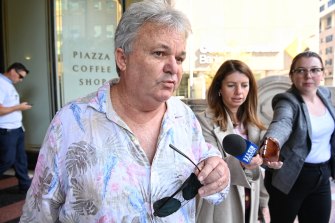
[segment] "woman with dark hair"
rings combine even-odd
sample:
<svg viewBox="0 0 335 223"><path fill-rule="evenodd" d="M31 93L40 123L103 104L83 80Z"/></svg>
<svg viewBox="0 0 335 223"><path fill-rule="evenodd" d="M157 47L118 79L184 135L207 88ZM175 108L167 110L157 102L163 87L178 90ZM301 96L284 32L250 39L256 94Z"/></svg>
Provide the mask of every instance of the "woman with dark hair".
<svg viewBox="0 0 335 223"><path fill-rule="evenodd" d="M276 140L280 148L279 162L265 163L269 166L277 164L280 169L276 169L268 168L265 173L265 185L270 195L269 206L272 222L285 223L294 222L297 215L299 223L310 222L328 223L331 211L331 191L329 178L334 177L335 134L334 128L335 112L331 100L331 94L328 88L319 86L324 77L324 68L322 60L318 54L310 51L306 51L297 55L292 62L289 75L292 82L292 86L287 92L278 94L273 98L272 103L274 114L273 119L268 128L264 138L271 137Z"/></svg>
<svg viewBox="0 0 335 223"><path fill-rule="evenodd" d="M204 137L207 142L217 147L223 155L231 172L231 189L226 200L220 204L216 206L210 204L204 200L200 199L197 206L197 222L201 223L222 222L229 222L254 223L258 222L258 214L263 212L266 217L266 222L269 222L269 217L267 205L268 199L268 195L264 187L262 174L260 166L262 163L262 158L258 155L252 158L251 162L248 164L241 162L236 158L228 154L222 146L222 142L225 137L230 134L237 134L254 143L258 144L264 133L265 128L257 116L257 84L252 72L246 64L238 60L228 60L221 65L214 78L209 88L207 98L208 108L203 112L196 115L202 127Z"/></svg>

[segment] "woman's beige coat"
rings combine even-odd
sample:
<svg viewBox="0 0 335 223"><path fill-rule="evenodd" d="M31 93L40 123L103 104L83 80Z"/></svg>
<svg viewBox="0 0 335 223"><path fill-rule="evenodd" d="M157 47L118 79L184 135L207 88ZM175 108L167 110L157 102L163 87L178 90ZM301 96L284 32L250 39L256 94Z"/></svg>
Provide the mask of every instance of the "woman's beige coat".
<svg viewBox="0 0 335 223"><path fill-rule="evenodd" d="M202 199L197 198L197 223L245 223L244 217L245 209L245 195L244 188L251 188L251 200L250 223L257 223L259 207L267 207L269 196L263 184L263 176L260 168L253 170L244 170L236 158L223 152L222 141L225 136L229 134L235 133L232 122L229 118L228 123L228 127L226 132L221 131L219 126L213 122L214 115L208 108L206 111L201 113L196 114L201 125L206 142L218 147L229 167L231 176L231 184L230 191L227 198L219 205L215 206ZM248 136L248 140L251 141L257 145L263 135L257 127L250 125L247 126Z"/></svg>

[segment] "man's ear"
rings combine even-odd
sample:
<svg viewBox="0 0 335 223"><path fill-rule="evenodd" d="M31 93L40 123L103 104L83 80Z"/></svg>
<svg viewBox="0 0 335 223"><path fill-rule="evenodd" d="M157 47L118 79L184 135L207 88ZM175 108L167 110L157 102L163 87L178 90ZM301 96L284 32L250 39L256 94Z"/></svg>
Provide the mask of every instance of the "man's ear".
<svg viewBox="0 0 335 223"><path fill-rule="evenodd" d="M118 47L115 51L115 59L117 67L122 71L124 71L126 69L127 59L123 49L119 48Z"/></svg>

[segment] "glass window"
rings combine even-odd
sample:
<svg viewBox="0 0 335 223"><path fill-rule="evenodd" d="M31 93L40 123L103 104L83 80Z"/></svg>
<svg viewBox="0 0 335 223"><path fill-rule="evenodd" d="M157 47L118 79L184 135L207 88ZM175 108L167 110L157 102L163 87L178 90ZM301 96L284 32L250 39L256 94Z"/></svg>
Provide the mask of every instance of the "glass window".
<svg viewBox="0 0 335 223"><path fill-rule="evenodd" d="M95 90L106 81L117 76L115 68L114 53L114 31L121 14L122 9L118 0L111 1L99 0L56 0L56 38L58 86L60 94L60 106L76 98L81 97Z"/></svg>
<svg viewBox="0 0 335 223"><path fill-rule="evenodd" d="M327 28L330 28L332 25L332 17L330 16L328 17L327 18Z"/></svg>

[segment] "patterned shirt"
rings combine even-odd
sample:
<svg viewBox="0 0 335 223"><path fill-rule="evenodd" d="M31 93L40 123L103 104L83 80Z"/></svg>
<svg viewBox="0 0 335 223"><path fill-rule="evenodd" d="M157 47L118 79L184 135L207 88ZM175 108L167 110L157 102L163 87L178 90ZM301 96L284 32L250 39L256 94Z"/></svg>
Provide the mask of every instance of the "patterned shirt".
<svg viewBox="0 0 335 223"><path fill-rule="evenodd" d="M153 203L161 198L171 196L189 176L196 169L192 163L169 147L170 143L181 150L196 163L211 156L220 156L219 151L205 142L198 122L190 108L175 97L171 97L167 102L167 110L163 119L157 145L157 150L151 165L136 137L125 123L116 113L112 106L110 98L110 87L119 80L115 79L100 87L97 92L67 104L56 114L49 127L39 154L32 184L28 192L20 222L117 222L195 222L195 199L186 202L180 192L174 197L182 202L182 207L176 212L166 217L157 217L153 215ZM215 205L225 199L229 190L229 186L219 193L206 198Z"/></svg>

